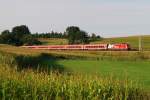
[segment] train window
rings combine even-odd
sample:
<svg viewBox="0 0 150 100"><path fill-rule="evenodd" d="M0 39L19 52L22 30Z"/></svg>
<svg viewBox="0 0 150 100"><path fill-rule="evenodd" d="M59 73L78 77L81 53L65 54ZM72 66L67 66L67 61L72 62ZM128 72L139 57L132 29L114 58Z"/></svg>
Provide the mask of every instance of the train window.
<svg viewBox="0 0 150 100"><path fill-rule="evenodd" d="M31 48L36 48L34 47L28 47Z"/></svg>
<svg viewBox="0 0 150 100"><path fill-rule="evenodd" d="M104 48L104 46L99 46L99 48Z"/></svg>
<svg viewBox="0 0 150 100"><path fill-rule="evenodd" d="M48 48L46 47L37 47L40 48Z"/></svg>
<svg viewBox="0 0 150 100"><path fill-rule="evenodd" d="M50 47L53 48L62 48L58 46L59 47L55 46L57 47Z"/></svg>
<svg viewBox="0 0 150 100"><path fill-rule="evenodd" d="M67 48L83 48L80 46L67 46Z"/></svg>

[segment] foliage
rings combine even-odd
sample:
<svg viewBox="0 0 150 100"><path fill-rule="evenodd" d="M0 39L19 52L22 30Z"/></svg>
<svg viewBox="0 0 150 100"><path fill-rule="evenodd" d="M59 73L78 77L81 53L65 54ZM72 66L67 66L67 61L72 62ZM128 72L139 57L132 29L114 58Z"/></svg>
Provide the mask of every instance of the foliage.
<svg viewBox="0 0 150 100"><path fill-rule="evenodd" d="M32 34L33 37L38 38L66 38L66 35L65 34L60 32L56 32L52 31L53 32L45 33L38 33Z"/></svg>
<svg viewBox="0 0 150 100"><path fill-rule="evenodd" d="M3 35L10 34L10 31L8 30L4 30L1 34Z"/></svg>
<svg viewBox="0 0 150 100"><path fill-rule="evenodd" d="M90 42L88 40L88 35L85 31L81 31L79 27L73 26L71 26L67 28L66 31L69 43L70 44L78 44L82 43L82 44Z"/></svg>
<svg viewBox="0 0 150 100"><path fill-rule="evenodd" d="M101 38L100 36L95 34L96 33L92 33L90 38L90 42L96 41L100 40L98 41L102 40L102 36Z"/></svg>
<svg viewBox="0 0 150 100"><path fill-rule="evenodd" d="M89 38L88 34L84 31L81 31L79 32L77 38L78 36L77 40L78 38L78 42L76 43L88 44L89 42Z"/></svg>
<svg viewBox="0 0 150 100"><path fill-rule="evenodd" d="M39 33L31 34L30 30L29 29L26 25L19 25L21 26L16 26L12 28L12 32L8 31L10 30L5 30L1 33L0 38L0 43L9 44L18 46L25 45L32 45L37 44L35 45L41 44L41 42L37 40L40 38L52 38L67 39L69 44L87 44L92 41L100 40L101 37L100 36L96 36L96 34L92 34L92 36L90 37L87 32L80 30L80 28L76 26L71 26L66 29L66 32L62 33L63 32L56 32L52 31L47 33Z"/></svg>
<svg viewBox="0 0 150 100"><path fill-rule="evenodd" d="M92 34L91 36L87 35L89 34L84 31L80 30L80 28L76 26L70 26L65 30L67 31L63 33L59 32L56 32L52 31L48 33L36 33L31 35L36 38L49 39L55 39L53 38L58 39L67 39L69 44L89 44L87 43L94 41L103 39L100 37L100 36L93 33Z"/></svg>
<svg viewBox="0 0 150 100"><path fill-rule="evenodd" d="M30 34L31 34L28 27L24 25L20 25L22 26L15 26L12 30L12 34L13 32L14 36L19 37L23 37L23 35Z"/></svg>
<svg viewBox="0 0 150 100"><path fill-rule="evenodd" d="M24 44L29 45L37 44L41 44L40 41L39 41L31 36L31 34L27 26L23 25L19 26L17 26L12 29L12 32L9 32L9 30L6 30L1 33L0 38L0 43L7 44L16 45L14 46L19 46Z"/></svg>
<svg viewBox="0 0 150 100"><path fill-rule="evenodd" d="M13 40L13 35L8 31L10 30L5 30L1 33L0 38L0 43L9 44L13 43L14 39Z"/></svg>
<svg viewBox="0 0 150 100"><path fill-rule="evenodd" d="M42 43L39 41L31 35L24 35L23 39L22 37L22 43L23 41L24 45L36 45L34 44L39 45Z"/></svg>

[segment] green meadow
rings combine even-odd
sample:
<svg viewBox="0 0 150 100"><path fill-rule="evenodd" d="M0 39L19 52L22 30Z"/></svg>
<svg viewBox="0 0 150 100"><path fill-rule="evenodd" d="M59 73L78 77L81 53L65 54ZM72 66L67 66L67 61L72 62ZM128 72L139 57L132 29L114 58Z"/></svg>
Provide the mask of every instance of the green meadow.
<svg viewBox="0 0 150 100"><path fill-rule="evenodd" d="M112 61L106 60L102 61L88 60L60 60L57 62L59 65L63 65L65 69L71 72L83 73L88 74L99 74L103 76L111 76L111 75L115 76L115 77L120 79L129 78L129 79L137 81L145 87L143 88L150 89L150 62L148 61Z"/></svg>

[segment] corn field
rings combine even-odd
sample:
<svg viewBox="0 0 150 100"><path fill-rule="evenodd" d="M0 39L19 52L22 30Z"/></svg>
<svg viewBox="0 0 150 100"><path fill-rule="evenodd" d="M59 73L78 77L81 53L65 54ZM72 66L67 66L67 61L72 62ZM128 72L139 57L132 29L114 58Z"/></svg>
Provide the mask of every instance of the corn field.
<svg viewBox="0 0 150 100"><path fill-rule="evenodd" d="M75 73L60 73L56 71L44 71L42 72L38 70L28 69L28 68L20 70L18 70L19 66L15 64L17 64L13 55L5 54L1 53L0 56L0 99L3 100L146 100L150 99L150 97L147 92L145 92L137 82L134 82L126 78L125 80L120 80L116 79L112 76L108 77L102 77L99 75L90 75L92 76ZM23 62L24 65L27 62ZM26 60L20 60L23 61L28 61Z"/></svg>
<svg viewBox="0 0 150 100"><path fill-rule="evenodd" d="M10 100L8 99L19 100L70 100L120 100L142 100L148 98L148 96L141 90L137 84L131 81L126 80L122 81L117 80L112 77L107 78L103 78L97 75L89 76L84 75L80 74L60 74L55 72L55 73L52 72L48 74L43 72L42 73L31 71L33 70L26 70L19 72L6 66L5 67L1 66L0 71L0 98L4 100Z"/></svg>

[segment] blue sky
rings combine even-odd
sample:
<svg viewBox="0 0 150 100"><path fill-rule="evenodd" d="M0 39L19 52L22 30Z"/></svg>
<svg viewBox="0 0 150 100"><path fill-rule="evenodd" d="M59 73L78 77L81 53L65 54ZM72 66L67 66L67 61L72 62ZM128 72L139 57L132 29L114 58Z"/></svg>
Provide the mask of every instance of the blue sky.
<svg viewBox="0 0 150 100"><path fill-rule="evenodd" d="M81 29L86 31L90 33L94 32L104 37L112 37L119 36L117 37L124 36L133 35L150 34L150 0L0 0L0 31L2 31L6 29L10 29L14 26L24 24L30 27L31 32L48 32L52 30L56 31L60 31L63 32L67 26L73 26L71 25L79 26Z"/></svg>

